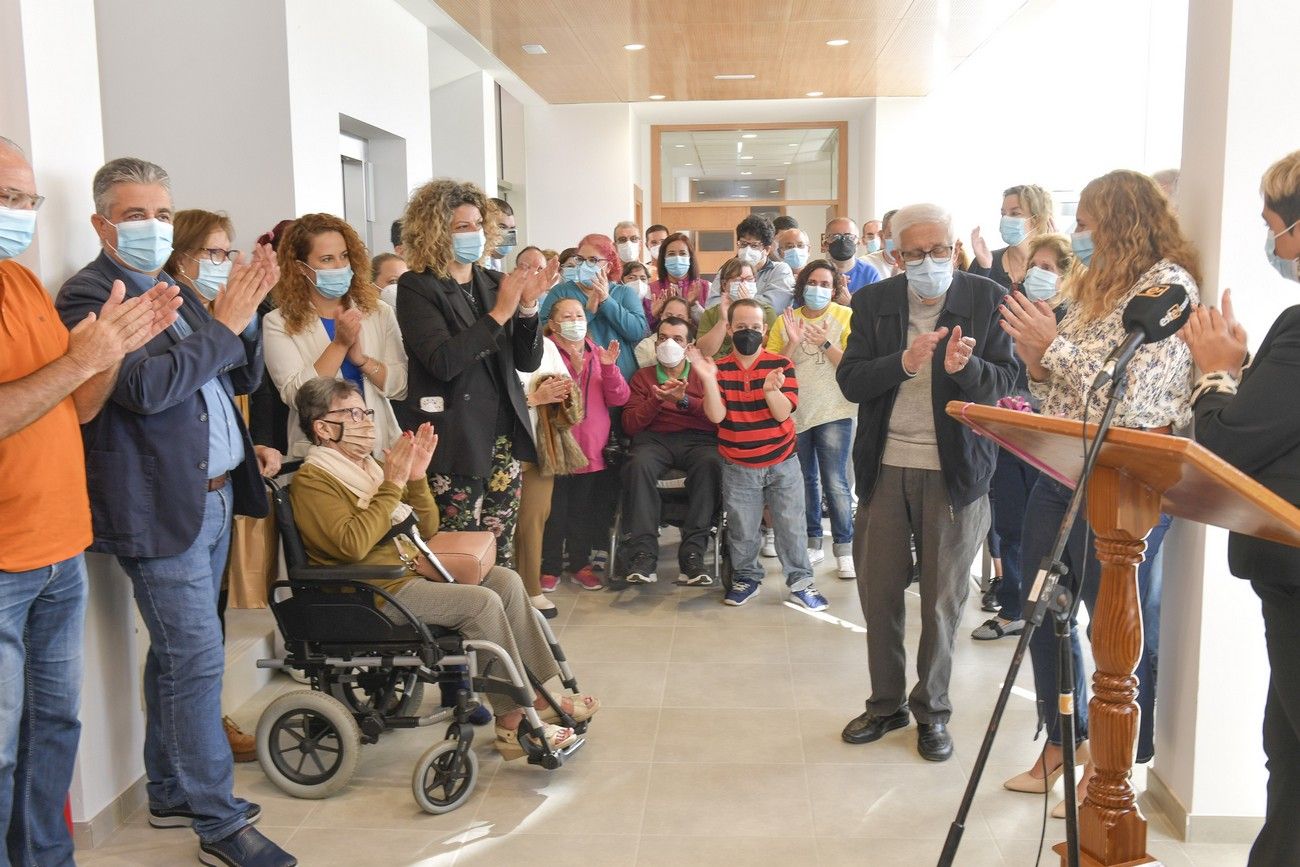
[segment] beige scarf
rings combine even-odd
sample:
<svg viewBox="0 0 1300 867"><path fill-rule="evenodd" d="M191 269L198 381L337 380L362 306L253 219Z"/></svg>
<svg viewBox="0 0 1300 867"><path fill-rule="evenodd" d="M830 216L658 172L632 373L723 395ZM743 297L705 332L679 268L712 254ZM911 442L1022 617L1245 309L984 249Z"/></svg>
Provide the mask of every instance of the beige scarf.
<svg viewBox="0 0 1300 867"><path fill-rule="evenodd" d="M334 449L322 446L311 446L304 460L304 464L318 467L332 476L357 498L357 507L363 510L368 508L374 495L384 480L382 466L367 454L361 465ZM398 525L414 512L408 503L400 502L390 515L391 525Z"/></svg>
<svg viewBox="0 0 1300 867"><path fill-rule="evenodd" d="M575 386L570 392L568 399L559 403L537 405L537 419L535 436L539 467L545 475L569 475L589 463L587 456L583 453L572 432L572 428L582 421L584 414L584 403L580 388ZM543 382L557 374L538 373L530 384L530 392L534 390Z"/></svg>

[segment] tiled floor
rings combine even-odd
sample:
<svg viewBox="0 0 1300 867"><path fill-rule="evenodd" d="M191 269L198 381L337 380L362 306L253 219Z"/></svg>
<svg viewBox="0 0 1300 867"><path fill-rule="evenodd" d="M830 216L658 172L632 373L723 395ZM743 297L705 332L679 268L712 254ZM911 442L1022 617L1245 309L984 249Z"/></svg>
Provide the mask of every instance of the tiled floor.
<svg viewBox="0 0 1300 867"><path fill-rule="evenodd" d="M962 792L1011 652L1011 642L972 642L968 631L982 621L973 596L957 645L952 686L956 756L944 765L922 761L915 752L915 727L895 732L876 744L854 747L839 741L840 727L860 710L868 689L864 632L854 582L836 580L832 563L819 566L820 584L832 607L818 616L786 605L773 560L762 593L740 610L721 606L719 590L676 588L671 557L661 568L661 584L622 592L583 592L566 583L553 597L562 610L554 624L583 687L603 699L586 747L554 773L495 757L489 729L479 729L480 782L468 803L449 815L421 813L409 790L415 760L442 733L435 729L395 732L363 750L360 766L348 789L326 801L295 800L271 786L255 763L236 766L237 793L264 805L260 828L311 867L330 865L496 865L529 861L597 865L927 865L935 863ZM970 867L1035 864L1044 804L1043 799L1003 791L1000 781L1026 768L1036 755L1029 673L1025 666L972 814L958 863ZM100 848L78 854L79 864L106 867L195 863L196 841L190 832L152 830L139 815ZM1183 844L1172 840L1164 818L1150 813L1150 851L1170 867L1244 865L1247 847ZM274 694L297 685L281 677L233 716L250 731ZM909 648L915 648L918 598L908 595ZM1064 838L1064 822L1048 819L1047 845ZM1047 850L1042 864L1057 863Z"/></svg>

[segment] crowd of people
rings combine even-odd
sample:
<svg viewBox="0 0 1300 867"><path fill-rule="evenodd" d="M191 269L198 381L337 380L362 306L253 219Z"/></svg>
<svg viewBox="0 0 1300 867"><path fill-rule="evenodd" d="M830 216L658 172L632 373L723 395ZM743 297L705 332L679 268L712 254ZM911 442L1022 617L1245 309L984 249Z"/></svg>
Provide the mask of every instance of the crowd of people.
<svg viewBox="0 0 1300 867"><path fill-rule="evenodd" d="M253 828L261 808L234 795L232 764L249 743L221 714L223 585L250 581L229 555L242 529L268 514L263 480L302 460L289 491L311 563L407 565L407 575L376 583L425 621L495 642L542 683L559 670L531 609L555 616L549 594L566 578L585 590L631 592L660 580L661 478L682 473L688 503L676 555L678 584L707 589L720 582L706 549L724 513L731 577L719 600L736 608L758 595L769 567L780 571L789 603L820 612L819 576L855 581L866 625L871 694L841 738L863 745L916 721L919 756L936 762L950 758L952 656L977 551L987 544L998 573L979 603L991 616L971 637L989 642L1024 631L1030 581L1066 514L1070 490L947 416L946 403L960 400L1083 420L1091 380L1123 335L1122 308L1140 292L1175 282L1199 303L1200 264L1168 194L1151 176L1115 170L1082 189L1072 234L1059 233L1051 195L1032 183L1005 189L996 251L975 230L966 249L943 206L911 203L860 224L842 215L816 229L752 214L735 226L735 255L706 275L689 231L624 222L560 251L518 245L515 213L471 183L439 178L417 187L391 233L393 252L373 256L345 219L319 212L280 222L245 254L233 249L236 229L220 210L174 210L167 171L140 158L113 159L92 180L99 254L51 295L16 259L32 240L41 199L22 150L0 138L0 472L3 476L0 577L11 614L0 625L4 663L0 805L12 864L70 863L72 846L60 814L76 754L86 549L113 555L130 578L151 641L144 672L149 815L155 827L192 826L208 864L291 865L295 859ZM1185 430L1295 503L1295 416L1271 401L1293 367L1300 325L1288 310L1252 357L1226 294L1221 308L1198 306L1182 337L1140 347L1115 424L1150 431ZM1300 796L1300 562L1293 548L1234 537L1231 567L1262 596L1273 677L1264 722L1270 774L1268 815L1251 863L1297 863ZM426 538L450 529L491 532L497 564L479 586L447 585L429 562L397 550L390 530L412 520ZM1300 151L1272 166L1262 184L1269 260L1283 277L1300 281ZM1153 757L1161 582L1153 561L1170 523L1167 515L1150 535L1138 579L1146 639L1138 668L1139 762ZM1043 795L1062 772L1056 651L1045 629L1030 644L1045 749L1007 788ZM1077 517L1063 559L1072 588L1093 608L1099 570ZM916 681L908 690L903 594L915 582L921 605ZM497 750L515 759L522 708L494 698ZM1075 652L1076 758L1089 775L1084 658ZM565 711L581 723L600 708L596 696L566 698ZM551 714L545 736L558 749L576 737Z"/></svg>

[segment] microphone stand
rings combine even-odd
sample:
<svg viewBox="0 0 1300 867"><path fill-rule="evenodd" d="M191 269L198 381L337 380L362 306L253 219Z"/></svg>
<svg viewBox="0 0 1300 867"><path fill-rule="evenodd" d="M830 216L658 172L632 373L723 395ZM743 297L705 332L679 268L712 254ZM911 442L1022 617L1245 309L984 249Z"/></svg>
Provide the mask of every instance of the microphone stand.
<svg viewBox="0 0 1300 867"><path fill-rule="evenodd" d="M1060 715L1062 727L1063 768L1066 788L1068 865L1079 866L1078 822L1074 774L1073 662L1070 640L1072 618L1076 605L1069 590L1059 584L1066 570L1060 559L1065 549L1103 443L1125 389L1126 358L1115 372L1108 401L1095 437L1086 453L1082 470L1050 553L1043 561L1036 577L1032 598L1036 600L1014 652L956 816L951 826L938 862L939 867L951 867L960 846L966 823L1012 690L1033 634L1050 609L1054 614L1063 652L1069 656L1069 666L1061 665L1060 694L1069 696L1068 712L1064 701Z"/></svg>

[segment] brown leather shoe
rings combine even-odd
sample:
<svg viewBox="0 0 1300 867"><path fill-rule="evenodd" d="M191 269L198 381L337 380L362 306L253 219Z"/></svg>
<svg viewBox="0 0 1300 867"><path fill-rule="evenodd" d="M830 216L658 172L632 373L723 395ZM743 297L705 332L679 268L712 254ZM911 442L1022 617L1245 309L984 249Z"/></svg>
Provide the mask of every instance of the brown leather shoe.
<svg viewBox="0 0 1300 867"><path fill-rule="evenodd" d="M234 761L238 763L250 762L256 760L256 744L254 736L248 734L242 731L230 717L224 716L223 723L233 756Z"/></svg>

